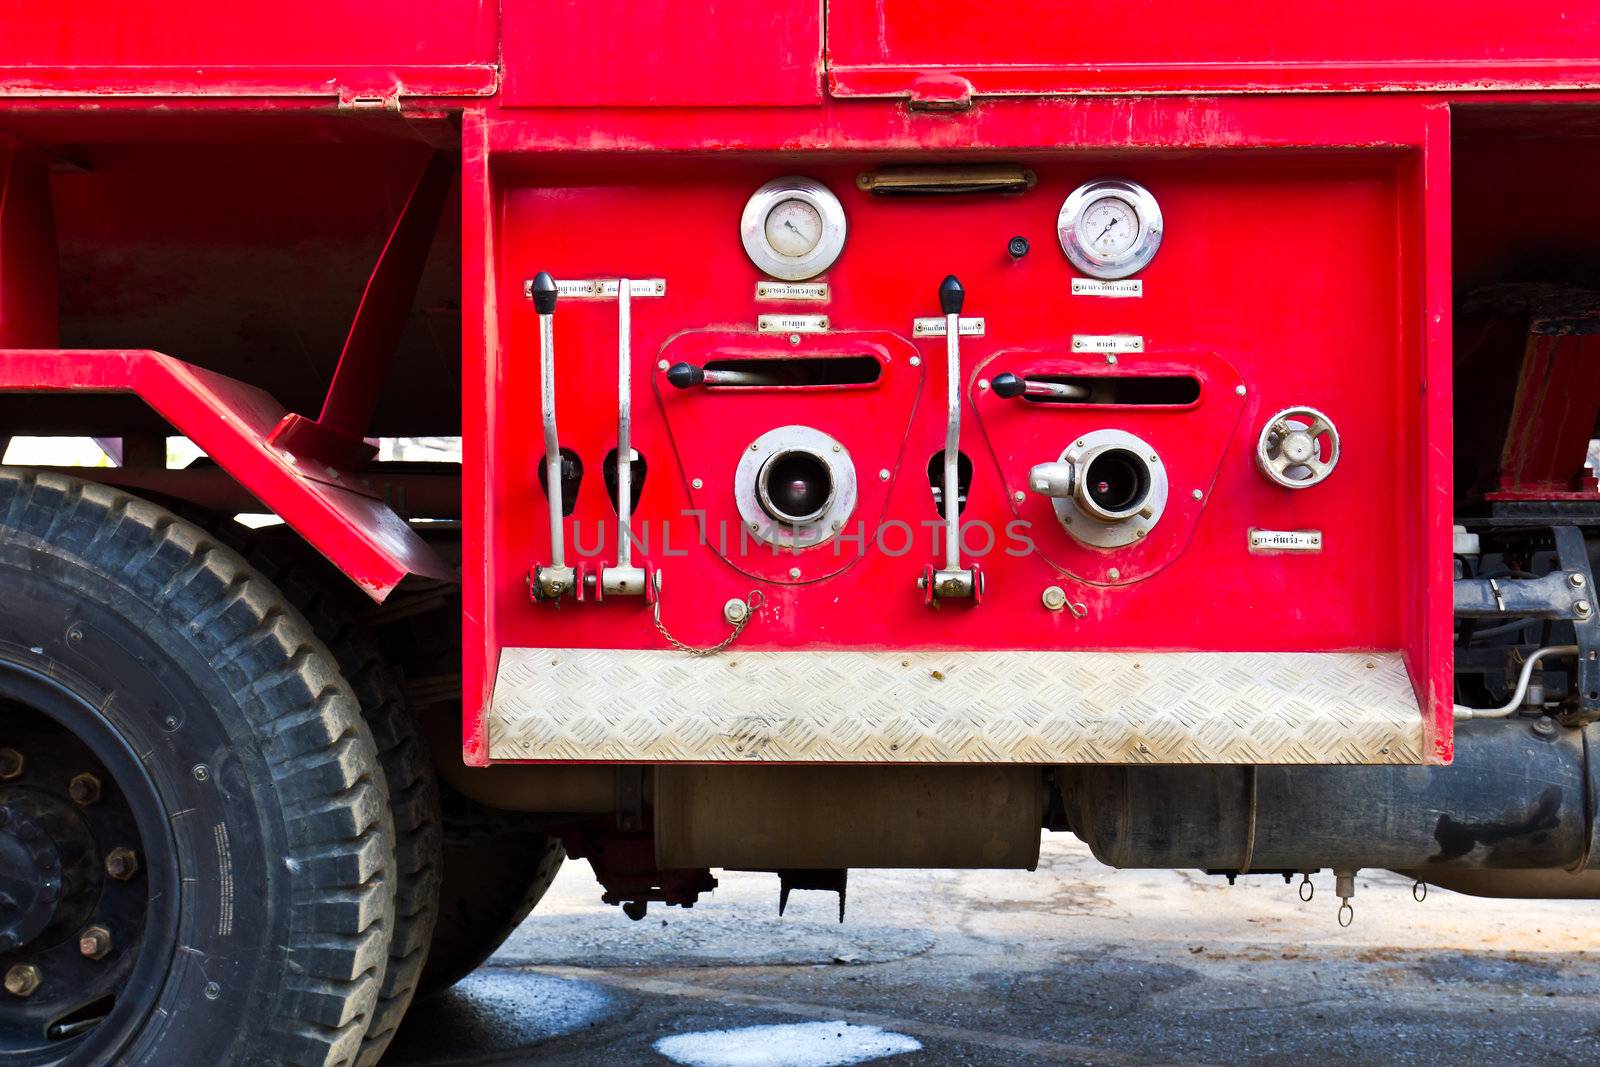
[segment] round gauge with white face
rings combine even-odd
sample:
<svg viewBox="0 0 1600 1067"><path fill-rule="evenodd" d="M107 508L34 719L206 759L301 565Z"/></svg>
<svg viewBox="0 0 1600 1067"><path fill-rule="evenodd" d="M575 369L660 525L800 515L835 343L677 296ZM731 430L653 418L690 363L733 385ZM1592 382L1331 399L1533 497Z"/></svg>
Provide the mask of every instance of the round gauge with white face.
<svg viewBox="0 0 1600 1067"><path fill-rule="evenodd" d="M1158 250L1162 237L1162 215L1154 198L1141 184L1119 179L1101 179L1080 185L1065 201L1058 216L1057 229L1062 248L1071 263L1086 275L1101 279L1116 279L1130 276L1147 266Z"/></svg>
<svg viewBox="0 0 1600 1067"><path fill-rule="evenodd" d="M771 180L755 192L746 204L741 221L741 234L745 251L756 266L771 277L786 280L801 280L814 277L832 267L842 250L846 234L846 223L843 208L837 197L821 183L809 178L793 176Z"/></svg>

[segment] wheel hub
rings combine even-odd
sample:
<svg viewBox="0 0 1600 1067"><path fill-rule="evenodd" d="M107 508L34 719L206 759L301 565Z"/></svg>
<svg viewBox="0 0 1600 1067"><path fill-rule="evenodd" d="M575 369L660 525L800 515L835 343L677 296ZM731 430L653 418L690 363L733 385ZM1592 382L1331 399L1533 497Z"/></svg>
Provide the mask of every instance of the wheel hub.
<svg viewBox="0 0 1600 1067"><path fill-rule="evenodd" d="M61 853L55 840L46 828L47 820L33 817L24 798L13 789L12 796L0 798L0 953L9 952L28 945L49 927L56 915L63 893L64 882Z"/></svg>

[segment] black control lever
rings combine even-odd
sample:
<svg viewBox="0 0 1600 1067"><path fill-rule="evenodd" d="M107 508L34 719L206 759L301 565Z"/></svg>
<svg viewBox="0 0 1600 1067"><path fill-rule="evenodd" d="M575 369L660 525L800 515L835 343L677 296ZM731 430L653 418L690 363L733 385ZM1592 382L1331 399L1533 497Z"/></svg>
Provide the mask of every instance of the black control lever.
<svg viewBox="0 0 1600 1067"><path fill-rule="evenodd" d="M703 385L744 387L775 386L783 384L777 377L750 371L710 370L685 362L680 362L671 366L666 373L667 382L678 389L687 389Z"/></svg>
<svg viewBox="0 0 1600 1067"><path fill-rule="evenodd" d="M704 384L706 379L706 374L702 368L686 362L679 362L671 366L666 373L667 381L674 387L680 389L686 389Z"/></svg>
<svg viewBox="0 0 1600 1067"><path fill-rule="evenodd" d="M1005 372L995 376L991 382L992 389L996 396L1008 399L1020 396L1025 393L1027 384L1025 380L1011 372Z"/></svg>
<svg viewBox="0 0 1600 1067"><path fill-rule="evenodd" d="M1023 378L1010 372L1004 372L991 379L991 387L996 396L1007 399L1026 395L1047 399L1084 401L1089 399L1090 393L1087 388L1073 384Z"/></svg>

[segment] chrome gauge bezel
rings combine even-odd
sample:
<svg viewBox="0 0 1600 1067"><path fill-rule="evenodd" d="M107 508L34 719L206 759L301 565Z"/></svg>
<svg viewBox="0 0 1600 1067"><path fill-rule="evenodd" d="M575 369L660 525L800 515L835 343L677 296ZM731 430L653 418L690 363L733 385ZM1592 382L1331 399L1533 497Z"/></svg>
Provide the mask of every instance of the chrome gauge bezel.
<svg viewBox="0 0 1600 1067"><path fill-rule="evenodd" d="M764 183L747 201L741 219L741 236L746 253L757 268L773 278L789 281L809 280L831 268L841 254L847 234L847 223L842 203L827 187L814 179L798 176L786 176ZM786 256L773 248L766 235L766 222L770 212L791 199L811 205L821 220L821 235L817 244L803 256Z"/></svg>
<svg viewBox="0 0 1600 1067"><path fill-rule="evenodd" d="M1057 232L1062 249L1073 266L1089 277L1108 280L1126 278L1146 268L1160 247L1163 233L1162 213L1153 195L1139 183L1123 179L1098 179L1079 186L1065 200L1058 215ZM1121 200L1131 208L1139 225L1139 234L1127 251L1115 256L1108 256L1094 251L1079 232L1079 225L1088 208L1107 196Z"/></svg>

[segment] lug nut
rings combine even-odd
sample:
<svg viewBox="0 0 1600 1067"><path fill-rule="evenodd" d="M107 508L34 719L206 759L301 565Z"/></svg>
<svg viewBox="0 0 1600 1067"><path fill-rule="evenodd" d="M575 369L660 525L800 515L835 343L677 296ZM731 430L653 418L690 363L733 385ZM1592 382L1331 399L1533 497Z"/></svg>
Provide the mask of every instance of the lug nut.
<svg viewBox="0 0 1600 1067"><path fill-rule="evenodd" d="M133 878L138 871L140 866L138 856L132 849L125 847L117 847L107 854L105 862L106 871L112 878L121 881L127 881Z"/></svg>
<svg viewBox="0 0 1600 1067"><path fill-rule="evenodd" d="M25 762L23 755L17 750L8 747L0 749L0 780L10 780L18 777L23 773Z"/></svg>
<svg viewBox="0 0 1600 1067"><path fill-rule="evenodd" d="M5 975L4 986L7 992L16 997L28 997L37 989L41 981L41 975L37 968L30 964L20 964L12 967Z"/></svg>
<svg viewBox="0 0 1600 1067"><path fill-rule="evenodd" d="M95 804L99 801L101 794L101 784L98 778L92 774L84 773L74 777L69 784L68 793L73 802L80 806L85 807Z"/></svg>
<svg viewBox="0 0 1600 1067"><path fill-rule="evenodd" d="M79 941L79 950L82 956L95 960L103 959L111 951L112 945L111 933L104 925L93 925L80 932Z"/></svg>

